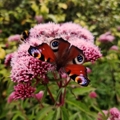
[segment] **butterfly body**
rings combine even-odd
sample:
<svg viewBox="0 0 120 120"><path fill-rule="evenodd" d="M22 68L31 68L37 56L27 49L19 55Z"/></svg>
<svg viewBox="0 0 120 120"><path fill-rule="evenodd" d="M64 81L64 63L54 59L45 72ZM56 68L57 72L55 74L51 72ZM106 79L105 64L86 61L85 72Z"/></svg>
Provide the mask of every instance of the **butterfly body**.
<svg viewBox="0 0 120 120"><path fill-rule="evenodd" d="M67 41L61 38L59 38L51 41L50 44L44 43L36 47L30 46L29 51L28 49L29 54L38 59L43 61L50 62L52 64L56 65L56 70L59 71L62 69L64 71L68 74L68 76L76 82L82 85L83 86L87 86L89 82L89 79L87 77L87 73L86 68L82 65L85 60L84 54L83 54L82 50L81 50L76 47L72 45Z"/></svg>

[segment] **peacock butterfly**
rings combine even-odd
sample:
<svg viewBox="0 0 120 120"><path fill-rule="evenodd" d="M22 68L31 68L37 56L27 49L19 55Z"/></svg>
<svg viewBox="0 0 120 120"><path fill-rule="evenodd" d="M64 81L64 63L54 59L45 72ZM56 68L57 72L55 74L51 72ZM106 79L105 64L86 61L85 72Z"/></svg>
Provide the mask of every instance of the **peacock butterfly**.
<svg viewBox="0 0 120 120"><path fill-rule="evenodd" d="M87 69L82 64L84 63L85 59L84 55L82 50L79 49L73 45L72 45L67 41L61 38L57 38L50 41L49 46L47 43L43 43L35 47L34 46L30 46L30 48L28 50L29 54L34 57L42 61L45 61L56 65L56 69L58 72L61 68L62 69L67 73L69 77L79 84L83 86L87 86L89 83L89 79L87 77Z"/></svg>

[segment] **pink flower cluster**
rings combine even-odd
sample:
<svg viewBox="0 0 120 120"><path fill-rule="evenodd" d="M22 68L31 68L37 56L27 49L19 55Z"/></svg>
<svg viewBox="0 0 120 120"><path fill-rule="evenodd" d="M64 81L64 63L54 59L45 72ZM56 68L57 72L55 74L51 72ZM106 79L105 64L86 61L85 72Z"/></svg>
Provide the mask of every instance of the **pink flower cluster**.
<svg viewBox="0 0 120 120"><path fill-rule="evenodd" d="M101 111L104 113L104 117L101 113L98 113L98 120L102 120L106 118L106 120L120 120L120 111L115 107L114 107L109 110L105 110Z"/></svg>
<svg viewBox="0 0 120 120"><path fill-rule="evenodd" d="M14 35L11 35L8 39L8 41L11 41L9 42L14 41L20 41L20 35L18 34Z"/></svg>
<svg viewBox="0 0 120 120"><path fill-rule="evenodd" d="M86 29L76 24L69 22L71 23L64 23L60 24L50 23L36 25L36 26L30 29L30 33L29 37L26 42L20 45L17 51L6 57L6 61L5 64L7 65L9 60L11 59L11 65L12 69L11 72L11 76L10 76L13 82L14 82L17 84L14 88L14 90L12 94L9 97L8 101L10 101L22 98L22 99L26 99L24 98L35 96L39 98L38 94L39 93L35 94L36 85L35 87L31 87L34 85L32 83L38 84L38 79L42 81L40 82L47 83L49 82L47 78L46 73L50 70L54 70L54 67L50 64L46 62L42 62L42 61L36 59L29 55L28 50L30 46L31 45L36 46L44 42L47 42L49 45L50 40L57 38L62 38L69 41L69 42L77 47L82 50L85 55L86 59L86 61L90 61L93 62L102 56L98 47L94 45L93 40L94 42L94 38L92 34ZM19 35L15 36L11 36L9 39L10 41L17 40L19 37ZM65 77L65 75L62 76ZM34 79L34 83L33 81Z"/></svg>
<svg viewBox="0 0 120 120"><path fill-rule="evenodd" d="M99 40L101 42L111 42L116 38L110 33L112 32L107 32L103 34L99 37L98 41Z"/></svg>
<svg viewBox="0 0 120 120"><path fill-rule="evenodd" d="M99 48L96 46L95 46L93 42L94 42L94 38L92 34L87 29L83 28L80 25L70 22L66 23L58 24L53 23L41 24L37 25L33 28L30 29L30 36L29 41L31 44L32 39L35 38L42 42L47 42L49 43L52 39L57 38L61 38L61 37L66 40L67 40L72 44L76 46L80 49L83 50L84 53L87 61L91 61L91 62L95 61L99 58L103 56L102 55L100 52Z"/></svg>

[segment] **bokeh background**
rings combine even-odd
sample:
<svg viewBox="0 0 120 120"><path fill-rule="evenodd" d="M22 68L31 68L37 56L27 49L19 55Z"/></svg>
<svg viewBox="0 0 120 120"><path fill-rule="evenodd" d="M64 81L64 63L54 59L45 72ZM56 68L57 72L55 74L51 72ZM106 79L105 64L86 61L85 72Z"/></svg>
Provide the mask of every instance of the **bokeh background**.
<svg viewBox="0 0 120 120"><path fill-rule="evenodd" d="M10 72L11 68L5 62L5 58L7 54L14 52L18 47L21 42L18 40L20 35L24 30L28 30L37 24L42 23L53 22L57 23L72 22L76 23L86 28L91 31L95 38L94 42L100 49L103 57L93 63L88 62L86 65L89 67L89 71L88 75L91 81L90 86L83 88L79 89L77 88L73 91L78 97L76 102L72 101L67 101L69 108L62 108L63 114L62 120L97 120L99 111L103 116L102 120L107 120L102 110L109 110L113 108L120 110L120 1L118 0L0 0L0 120L45 120L50 119L50 117L46 118L40 118L41 115L45 116L47 108L41 112L37 103L37 101L31 100L13 102L12 104L7 103L7 99L9 95L13 90L13 83L10 78ZM48 114L54 117L55 120L59 119L59 109ZM69 111L69 116L68 114L66 111ZM68 97L69 95L72 93L68 93Z"/></svg>

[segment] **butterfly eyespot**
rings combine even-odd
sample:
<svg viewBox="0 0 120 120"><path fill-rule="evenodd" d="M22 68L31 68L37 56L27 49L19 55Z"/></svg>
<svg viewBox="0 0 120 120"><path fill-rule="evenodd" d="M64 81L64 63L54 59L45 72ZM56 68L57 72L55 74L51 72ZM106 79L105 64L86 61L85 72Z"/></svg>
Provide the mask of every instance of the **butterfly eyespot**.
<svg viewBox="0 0 120 120"><path fill-rule="evenodd" d="M51 41L50 45L52 50L54 51L58 50L59 44L60 43L56 40L52 40L54 41Z"/></svg>
<svg viewBox="0 0 120 120"><path fill-rule="evenodd" d="M75 82L76 82L81 85L83 86L87 86L89 84L89 80L85 78L85 77L81 75L82 76L78 76L75 78Z"/></svg>
<svg viewBox="0 0 120 120"><path fill-rule="evenodd" d="M39 59L41 57L41 53L37 51L36 50L33 54L34 57Z"/></svg>
<svg viewBox="0 0 120 120"><path fill-rule="evenodd" d="M29 54L36 58L39 58L37 59L41 58L41 54L39 50L35 47L30 46L29 51L28 49Z"/></svg>
<svg viewBox="0 0 120 120"><path fill-rule="evenodd" d="M83 55L82 54L78 55L74 60L74 63L77 64L82 64L83 63L85 59Z"/></svg>

